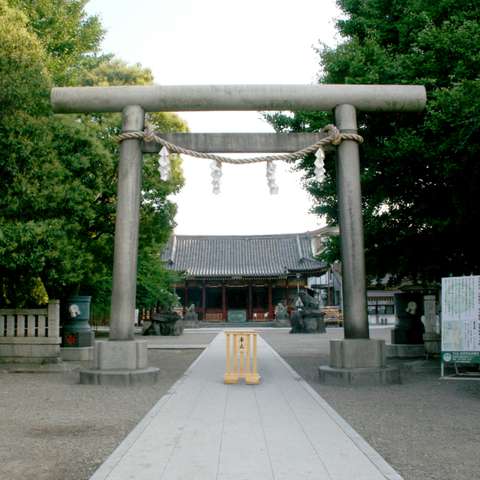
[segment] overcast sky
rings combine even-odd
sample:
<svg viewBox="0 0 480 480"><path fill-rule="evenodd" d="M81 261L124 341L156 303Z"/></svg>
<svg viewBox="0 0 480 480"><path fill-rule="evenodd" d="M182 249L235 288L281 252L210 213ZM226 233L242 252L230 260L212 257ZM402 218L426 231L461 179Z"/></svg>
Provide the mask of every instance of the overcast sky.
<svg viewBox="0 0 480 480"><path fill-rule="evenodd" d="M239 2L224 0L90 0L86 11L99 15L107 32L102 49L113 54L130 63L138 62L152 70L156 83L165 85L208 84L303 84L314 83L319 72L318 57L312 48L321 42L334 46L338 40L334 28L335 19L340 15L333 0L243 0ZM181 193L172 198L178 205L176 234L251 234L290 233L312 230L322 225L321 219L308 213L313 201L302 188L300 176L283 163L277 162L277 182L281 193L271 196L268 192L265 175L265 164L250 166L224 166L220 195L213 195L211 190L209 161L185 158L183 162L186 184ZM256 112L184 112L179 115L186 120L192 132L268 132L273 130Z"/></svg>

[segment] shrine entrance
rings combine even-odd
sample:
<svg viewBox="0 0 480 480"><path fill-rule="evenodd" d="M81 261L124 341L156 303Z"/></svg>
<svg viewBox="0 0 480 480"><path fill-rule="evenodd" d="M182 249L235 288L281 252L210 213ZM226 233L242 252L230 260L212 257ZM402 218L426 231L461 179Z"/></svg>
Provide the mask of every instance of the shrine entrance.
<svg viewBox="0 0 480 480"><path fill-rule="evenodd" d="M112 87L69 87L52 89L51 100L54 113L123 112L119 170L111 318L109 341L96 341L94 367L80 373L81 383L138 382L156 381L158 370L147 367L147 342L134 339L134 330L139 214L141 187L142 153L165 150L213 159L212 182L215 192L219 189L222 163L241 163L228 157L214 156L213 152L252 153L267 152L276 154L255 160L267 162L267 176L272 194L276 190L272 169L274 161L298 159L309 153L317 152L316 172L318 179L322 177L323 148L327 145L337 146L337 181L342 268L345 341L331 341L330 368L335 375L342 374L348 369L370 368L380 370L385 367L385 354L383 341L369 339L367 308L360 179L359 136L357 132L357 110L377 111L417 112L424 109L426 102L426 88L416 85L215 85L211 86L134 86ZM160 111L247 111L259 111L322 111L333 110L336 126L324 131L311 134L175 134L165 136L144 130L145 112ZM240 293L231 295L235 303L242 304L244 297Z"/></svg>
<svg viewBox="0 0 480 480"><path fill-rule="evenodd" d="M248 291L247 287L241 286L226 286L226 291L227 309L239 309L246 310L248 305Z"/></svg>

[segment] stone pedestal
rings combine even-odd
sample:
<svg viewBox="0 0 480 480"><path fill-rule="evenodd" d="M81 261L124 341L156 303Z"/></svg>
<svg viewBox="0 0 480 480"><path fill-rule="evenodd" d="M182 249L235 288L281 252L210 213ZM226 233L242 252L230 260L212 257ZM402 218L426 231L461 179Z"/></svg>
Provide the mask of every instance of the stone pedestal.
<svg viewBox="0 0 480 480"><path fill-rule="evenodd" d="M424 295L424 315L422 318L425 328L425 334L424 332L423 337L425 348L425 353L431 356L440 355L441 351L441 336L438 332L440 331L439 319L437 315L436 303L436 299L435 295Z"/></svg>
<svg viewBox="0 0 480 480"><path fill-rule="evenodd" d="M192 319L184 319L183 322L183 328L198 328L200 325L198 320Z"/></svg>
<svg viewBox="0 0 480 480"><path fill-rule="evenodd" d="M324 313L317 311L309 311L302 309L297 309L292 312L290 321L292 328L290 332L291 334L300 333L326 333L326 329L324 319Z"/></svg>
<svg viewBox="0 0 480 480"><path fill-rule="evenodd" d="M92 361L94 357L94 347L93 346L89 347L67 348L61 348L60 354L62 361Z"/></svg>
<svg viewBox="0 0 480 480"><path fill-rule="evenodd" d="M334 368L380 368L386 366L385 343L383 340L362 339L347 339L343 340L330 340L330 366Z"/></svg>
<svg viewBox="0 0 480 480"><path fill-rule="evenodd" d="M156 382L158 378L158 368L148 367L147 352L147 342L143 340L137 340L115 341L108 340L95 342L94 351L94 358L92 368L80 371L80 384L118 385L145 384L152 384Z"/></svg>
<svg viewBox="0 0 480 480"><path fill-rule="evenodd" d="M199 325L198 320L198 315L195 310L195 306L191 305L187 310L183 318L183 327L186 328L198 328Z"/></svg>
<svg viewBox="0 0 480 480"><path fill-rule="evenodd" d="M324 316L323 312L318 314L308 314L304 317L305 333L326 333L326 329L324 320Z"/></svg>
<svg viewBox="0 0 480 480"><path fill-rule="evenodd" d="M275 308L275 319L273 325L275 327L291 327L291 324L287 308L286 307L283 303L284 302L279 302Z"/></svg>
<svg viewBox="0 0 480 480"><path fill-rule="evenodd" d="M441 351L441 337L439 333L433 332L427 332L423 334L425 354L433 356L440 355Z"/></svg>
<svg viewBox="0 0 480 480"><path fill-rule="evenodd" d="M183 334L184 326L184 322L176 312L163 312L153 314L151 321L145 322L142 335L146 336L150 335L177 336Z"/></svg>
<svg viewBox="0 0 480 480"><path fill-rule="evenodd" d="M290 320L288 316L280 318L276 318L273 324L274 327L283 328L287 327L290 328L291 326Z"/></svg>
<svg viewBox="0 0 480 480"><path fill-rule="evenodd" d="M343 340L334 340L330 341L330 366L319 366L320 382L325 383L348 385L369 384L383 384L400 383L400 370L395 367L387 367L386 362L386 355L385 342L382 340L370 339L347 339Z"/></svg>
<svg viewBox="0 0 480 480"><path fill-rule="evenodd" d="M425 356L425 348L423 344L392 344L386 346L386 352L387 358L417 358Z"/></svg>

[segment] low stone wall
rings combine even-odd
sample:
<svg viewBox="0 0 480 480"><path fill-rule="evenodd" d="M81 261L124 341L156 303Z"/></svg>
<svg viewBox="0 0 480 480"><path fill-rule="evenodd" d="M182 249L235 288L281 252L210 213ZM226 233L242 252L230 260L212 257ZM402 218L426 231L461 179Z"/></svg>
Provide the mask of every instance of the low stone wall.
<svg viewBox="0 0 480 480"><path fill-rule="evenodd" d="M32 309L0 309L0 362L33 362L37 363L58 361L60 357L60 347L61 341L59 329L60 325L60 305L58 300L51 300L46 308Z"/></svg>

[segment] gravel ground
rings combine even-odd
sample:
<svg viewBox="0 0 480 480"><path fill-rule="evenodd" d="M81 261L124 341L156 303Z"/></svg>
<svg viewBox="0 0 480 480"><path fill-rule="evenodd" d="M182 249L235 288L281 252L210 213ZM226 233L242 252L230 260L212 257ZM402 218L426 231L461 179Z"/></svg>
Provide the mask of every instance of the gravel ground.
<svg viewBox="0 0 480 480"><path fill-rule="evenodd" d="M262 337L342 416L407 480L471 480L480 478L480 381L439 381L439 371L403 375L403 384L398 385L371 387L346 387L321 385L318 381L318 365L328 364L328 339L341 337L341 332L332 330L326 335L289 335L284 333L262 332ZM389 329L371 329L371 337L389 339Z"/></svg>
<svg viewBox="0 0 480 480"><path fill-rule="evenodd" d="M184 372L199 354L201 350L149 350L150 365L160 367L160 380L156 385L130 388L79 385L77 371L58 373L7 373L4 368L0 374L0 480L86 480L169 388Z"/></svg>
<svg viewBox="0 0 480 480"><path fill-rule="evenodd" d="M78 372L50 373L7 373L0 369L0 480L86 480L118 444L199 355L200 350L149 350L149 363L160 368L160 381L154 386L131 388L88 386L78 384ZM480 437L480 381L438 381L438 372L406 374L402 385L352 388L320 385L318 381L318 365L328 364L329 339L343 337L342 330L331 328L326 335L290 335L284 330L261 331L262 335L303 378L327 401L407 480L472 480L480 478L480 462L478 452ZM186 333L180 337L148 337L149 344L168 345L208 344L217 332L196 331ZM371 329L371 337L389 339L389 328Z"/></svg>

